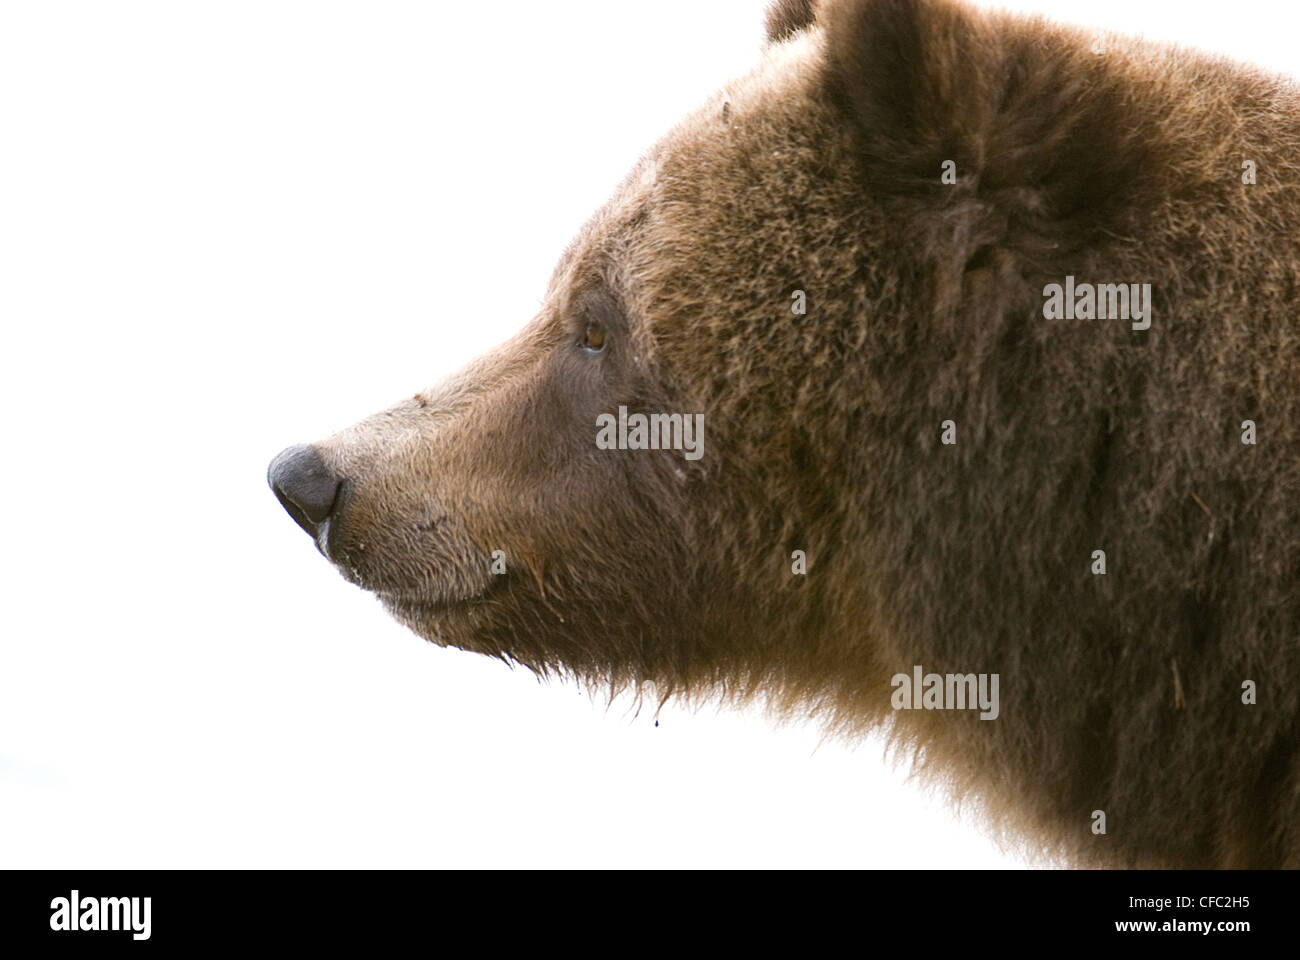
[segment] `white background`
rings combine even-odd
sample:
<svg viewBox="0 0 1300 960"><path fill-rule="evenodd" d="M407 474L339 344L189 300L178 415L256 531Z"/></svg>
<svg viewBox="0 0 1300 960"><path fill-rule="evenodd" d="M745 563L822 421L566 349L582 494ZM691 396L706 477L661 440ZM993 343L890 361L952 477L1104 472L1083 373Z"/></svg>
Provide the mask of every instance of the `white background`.
<svg viewBox="0 0 1300 960"><path fill-rule="evenodd" d="M487 659L427 645L389 620L375 600L342 582L278 505L264 483L267 461L285 445L320 438L431 383L529 320L562 247L647 147L717 87L758 60L761 0L530 3L2 2L0 11L0 393L4 414L0 509L0 867L479 866L1013 866L1021 864L883 760L880 744L822 744L814 726L776 728L755 712L662 710L610 706ZM1191 42L1296 72L1294 3L1060 2L1035 4L1063 18Z"/></svg>

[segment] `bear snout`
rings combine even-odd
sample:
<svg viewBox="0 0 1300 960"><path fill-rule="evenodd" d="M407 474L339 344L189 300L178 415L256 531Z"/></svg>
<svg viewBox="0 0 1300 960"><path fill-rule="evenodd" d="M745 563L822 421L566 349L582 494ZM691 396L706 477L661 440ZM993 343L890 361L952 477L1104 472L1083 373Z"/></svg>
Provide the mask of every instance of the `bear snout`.
<svg viewBox="0 0 1300 960"><path fill-rule="evenodd" d="M329 558L329 533L332 519L344 481L325 462L316 448L310 445L296 445L285 449L273 459L268 469L268 482L280 503L296 523L312 536L321 552Z"/></svg>

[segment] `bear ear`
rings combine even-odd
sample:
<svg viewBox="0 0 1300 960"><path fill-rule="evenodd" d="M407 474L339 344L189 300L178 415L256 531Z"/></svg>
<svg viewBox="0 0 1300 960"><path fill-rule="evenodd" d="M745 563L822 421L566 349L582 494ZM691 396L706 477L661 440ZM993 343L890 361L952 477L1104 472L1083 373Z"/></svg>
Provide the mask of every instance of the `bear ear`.
<svg viewBox="0 0 1300 960"><path fill-rule="evenodd" d="M772 0L767 9L765 20L766 43L771 44L785 41L812 25L815 19L814 0Z"/></svg>
<svg viewBox="0 0 1300 960"><path fill-rule="evenodd" d="M901 195L933 194L943 164L951 162L959 181L953 197L972 191L1005 204L1027 205L1038 215L1056 219L1078 215L1096 221L1138 189L1143 170L1156 168L1142 131L1149 125L1138 115L1122 69L1090 51L1088 37L1080 31L947 0L827 0L817 8L818 21L826 33L826 91L847 121L876 193Z"/></svg>
<svg viewBox="0 0 1300 960"><path fill-rule="evenodd" d="M832 98L856 121L868 153L878 161L906 166L921 154L928 160L937 155L957 151L978 130L985 110L981 106L997 99L987 88L990 74L1001 73L991 61L997 56L997 45L984 32L981 18L946 0L834 0L823 11L827 37L827 71Z"/></svg>

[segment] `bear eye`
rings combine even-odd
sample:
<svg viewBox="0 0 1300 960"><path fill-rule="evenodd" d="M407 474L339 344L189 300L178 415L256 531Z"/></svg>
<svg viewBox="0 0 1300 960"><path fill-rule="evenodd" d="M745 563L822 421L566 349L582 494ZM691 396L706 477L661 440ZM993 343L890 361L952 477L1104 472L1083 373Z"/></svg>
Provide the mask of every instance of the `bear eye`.
<svg viewBox="0 0 1300 960"><path fill-rule="evenodd" d="M603 325L596 321L589 321L586 326L582 345L588 350L594 353L602 353L607 341L607 334Z"/></svg>

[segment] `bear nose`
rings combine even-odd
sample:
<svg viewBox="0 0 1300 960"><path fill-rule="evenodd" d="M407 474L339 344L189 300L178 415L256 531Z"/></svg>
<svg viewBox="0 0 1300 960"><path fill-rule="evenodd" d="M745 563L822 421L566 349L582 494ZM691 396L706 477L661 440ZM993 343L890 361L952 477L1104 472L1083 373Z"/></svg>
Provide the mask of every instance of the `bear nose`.
<svg viewBox="0 0 1300 960"><path fill-rule="evenodd" d="M298 445L285 449L273 459L268 470L268 482L281 504L295 521L319 543L335 505L342 481L326 464L314 446Z"/></svg>

